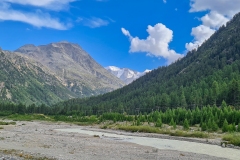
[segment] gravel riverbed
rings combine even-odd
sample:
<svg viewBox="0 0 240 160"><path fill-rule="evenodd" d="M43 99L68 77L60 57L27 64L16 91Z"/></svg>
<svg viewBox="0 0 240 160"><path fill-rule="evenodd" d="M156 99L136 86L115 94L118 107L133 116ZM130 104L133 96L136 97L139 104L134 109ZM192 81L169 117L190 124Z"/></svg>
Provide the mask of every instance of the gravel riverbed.
<svg viewBox="0 0 240 160"><path fill-rule="evenodd" d="M221 160L221 158L200 154L170 150L162 150L151 147L149 147L127 142L109 139L101 138L84 134L64 132L57 131L56 129L73 128L77 128L80 126L63 123L40 122L36 121L32 122L19 122L15 125L3 126L5 128L0 130L0 160L11 160L34 159L38 159L43 158L47 159L68 160L116 160L130 160L128 159L137 160L143 160L147 159L152 160L164 159L177 160L207 160L205 159L214 160ZM143 136L149 136L147 137L156 136L153 134L143 134ZM125 134L129 135L130 133L119 131L119 134ZM86 129L91 129L91 127L80 127ZM94 130L98 130L104 132L104 130L93 128ZM112 130L107 132L113 132ZM168 138L165 135L164 138Z"/></svg>

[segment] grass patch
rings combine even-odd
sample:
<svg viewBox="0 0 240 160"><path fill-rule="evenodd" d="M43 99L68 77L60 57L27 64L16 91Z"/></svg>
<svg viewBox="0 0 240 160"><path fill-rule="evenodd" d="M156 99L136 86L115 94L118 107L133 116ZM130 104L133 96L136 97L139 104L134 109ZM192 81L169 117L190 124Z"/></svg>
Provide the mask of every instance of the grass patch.
<svg viewBox="0 0 240 160"><path fill-rule="evenodd" d="M137 132L152 133L159 133L159 134L163 132L158 128L149 126L125 126L119 125L117 128L121 130L123 130L133 132Z"/></svg>
<svg viewBox="0 0 240 160"><path fill-rule="evenodd" d="M17 114L13 114L9 116L6 118L11 119L15 121L27 121L40 120L44 120L51 121L51 118L44 116L46 115L40 114L23 114L25 115Z"/></svg>
<svg viewBox="0 0 240 160"><path fill-rule="evenodd" d="M240 133L227 133L229 134L225 134L222 139L226 141L228 141L229 144L232 144L236 146L240 146Z"/></svg>
<svg viewBox="0 0 240 160"><path fill-rule="evenodd" d="M191 133L183 131L178 131L164 130L156 127L146 126L123 126L119 125L117 128L121 130L123 130L133 132L137 132L152 133L163 134L167 134L171 136L185 137L202 138L207 138L210 136L207 134L202 132L196 131L198 132L191 132Z"/></svg>
<svg viewBox="0 0 240 160"><path fill-rule="evenodd" d="M0 129L5 129L2 127L0 127Z"/></svg>
<svg viewBox="0 0 240 160"><path fill-rule="evenodd" d="M188 137L199 138L207 138L210 136L207 134L202 132L196 131L198 132L190 132L192 133L181 131L178 131L170 133L171 136Z"/></svg>
<svg viewBox="0 0 240 160"><path fill-rule="evenodd" d="M0 121L0 125L16 125L16 122L6 122Z"/></svg>

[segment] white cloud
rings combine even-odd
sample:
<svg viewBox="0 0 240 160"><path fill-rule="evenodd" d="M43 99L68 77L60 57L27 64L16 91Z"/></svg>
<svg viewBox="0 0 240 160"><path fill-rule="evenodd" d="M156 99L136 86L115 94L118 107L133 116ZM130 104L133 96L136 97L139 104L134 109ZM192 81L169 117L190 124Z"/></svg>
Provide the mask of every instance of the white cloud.
<svg viewBox="0 0 240 160"><path fill-rule="evenodd" d="M69 8L68 7L69 3L76 1L77 0L2 0L2 2L6 2L16 4L25 5L29 5L39 7L55 10L60 10Z"/></svg>
<svg viewBox="0 0 240 160"><path fill-rule="evenodd" d="M192 29L191 35L194 36L194 42L187 43L185 46L188 51L190 51L197 48L216 31L204 25L200 25L200 26L193 28Z"/></svg>
<svg viewBox="0 0 240 160"><path fill-rule="evenodd" d="M43 27L56 29L61 30L65 30L69 27L66 25L61 23L56 19L51 18L48 14L29 13L26 13L13 10L0 10L0 19L2 20L6 20L17 21L27 23L40 28Z"/></svg>
<svg viewBox="0 0 240 160"><path fill-rule="evenodd" d="M192 31L191 35L194 36L194 41L189 43L186 43L186 47L188 51L195 49L199 46L207 39L221 26L226 24L226 22L230 20L234 15L240 11L240 7L236 4L240 4L240 0L191 0L191 4L190 5L191 7L190 12L197 12L208 11L208 13L200 19L202 23L200 26L196 27L193 28Z"/></svg>
<svg viewBox="0 0 240 160"><path fill-rule="evenodd" d="M223 15L232 17L233 16L240 10L239 3L240 5L240 0L191 0L191 7L190 12L210 11L215 11Z"/></svg>
<svg viewBox="0 0 240 160"><path fill-rule="evenodd" d="M169 29L164 25L160 23L159 23L154 26L149 25L147 31L149 35L146 39L140 39L137 37L132 37L129 31L124 28L121 29L123 34L128 37L131 43L130 50L130 52L134 53L135 52L147 52L149 56L162 57L168 60L168 64L169 64L177 60L178 59L183 57L183 55L177 53L173 50L169 49L169 44L172 40L173 36L173 31Z"/></svg>
<svg viewBox="0 0 240 160"><path fill-rule="evenodd" d="M46 13L44 13L40 10L38 9L37 11L33 12L28 12L20 10L13 9L11 5L13 3L17 3L27 5L35 5L35 6L39 5L44 6L48 4L54 4L52 3L56 0L41 0L41 2L39 1L21 0L2 0L5 2L0 2L0 21L17 21L30 24L31 25L41 28L42 27L50 28L60 30L65 30L72 26L70 25L72 24L65 24L61 22L60 21L59 19L51 17L50 14ZM64 0L65 3L66 0Z"/></svg>
<svg viewBox="0 0 240 160"><path fill-rule="evenodd" d="M130 39L131 40L132 40L132 36L131 36L129 31L124 28L121 28L121 30L124 35L129 37Z"/></svg>
<svg viewBox="0 0 240 160"><path fill-rule="evenodd" d="M110 23L108 22L110 21L99 18L95 17L89 18L85 18L79 17L77 20L77 22L79 22L88 27L93 28L97 28L99 27L106 26Z"/></svg>
<svg viewBox="0 0 240 160"><path fill-rule="evenodd" d="M204 26L206 26L217 29L227 22L229 21L229 19L215 11L211 11L210 13L205 15L205 16L201 18L201 22L202 21Z"/></svg>

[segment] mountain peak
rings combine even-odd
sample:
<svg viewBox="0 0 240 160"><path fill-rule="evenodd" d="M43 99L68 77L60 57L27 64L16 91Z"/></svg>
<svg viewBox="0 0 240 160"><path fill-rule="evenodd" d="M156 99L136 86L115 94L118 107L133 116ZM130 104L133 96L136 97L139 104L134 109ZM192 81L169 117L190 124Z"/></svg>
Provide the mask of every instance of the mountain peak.
<svg viewBox="0 0 240 160"><path fill-rule="evenodd" d="M35 45L31 44L28 44L24 45L18 49L14 51L17 52L24 52L22 51L26 52L35 51L37 50L37 47Z"/></svg>
<svg viewBox="0 0 240 160"><path fill-rule="evenodd" d="M71 43L67 41L59 41L61 42L56 42L59 43Z"/></svg>
<svg viewBox="0 0 240 160"><path fill-rule="evenodd" d="M124 84L128 84L132 82L142 76L151 71L152 70L146 70L143 72L139 72L126 68L121 68L114 66L109 66L104 68L114 75L120 79L124 82L126 83Z"/></svg>

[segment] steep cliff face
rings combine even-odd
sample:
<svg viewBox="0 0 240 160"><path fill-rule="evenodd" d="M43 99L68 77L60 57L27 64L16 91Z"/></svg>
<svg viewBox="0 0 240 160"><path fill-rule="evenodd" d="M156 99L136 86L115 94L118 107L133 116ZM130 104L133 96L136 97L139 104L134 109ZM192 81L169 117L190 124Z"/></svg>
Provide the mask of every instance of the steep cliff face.
<svg viewBox="0 0 240 160"><path fill-rule="evenodd" d="M107 71L100 65L87 53L78 45L67 42L61 42L57 43L53 43L46 45L37 46L31 45L26 45L20 48L15 51L24 55L31 59L35 60L44 66L61 81L62 84L79 97L83 97L105 93L121 87L123 86L123 82L117 78Z"/></svg>

